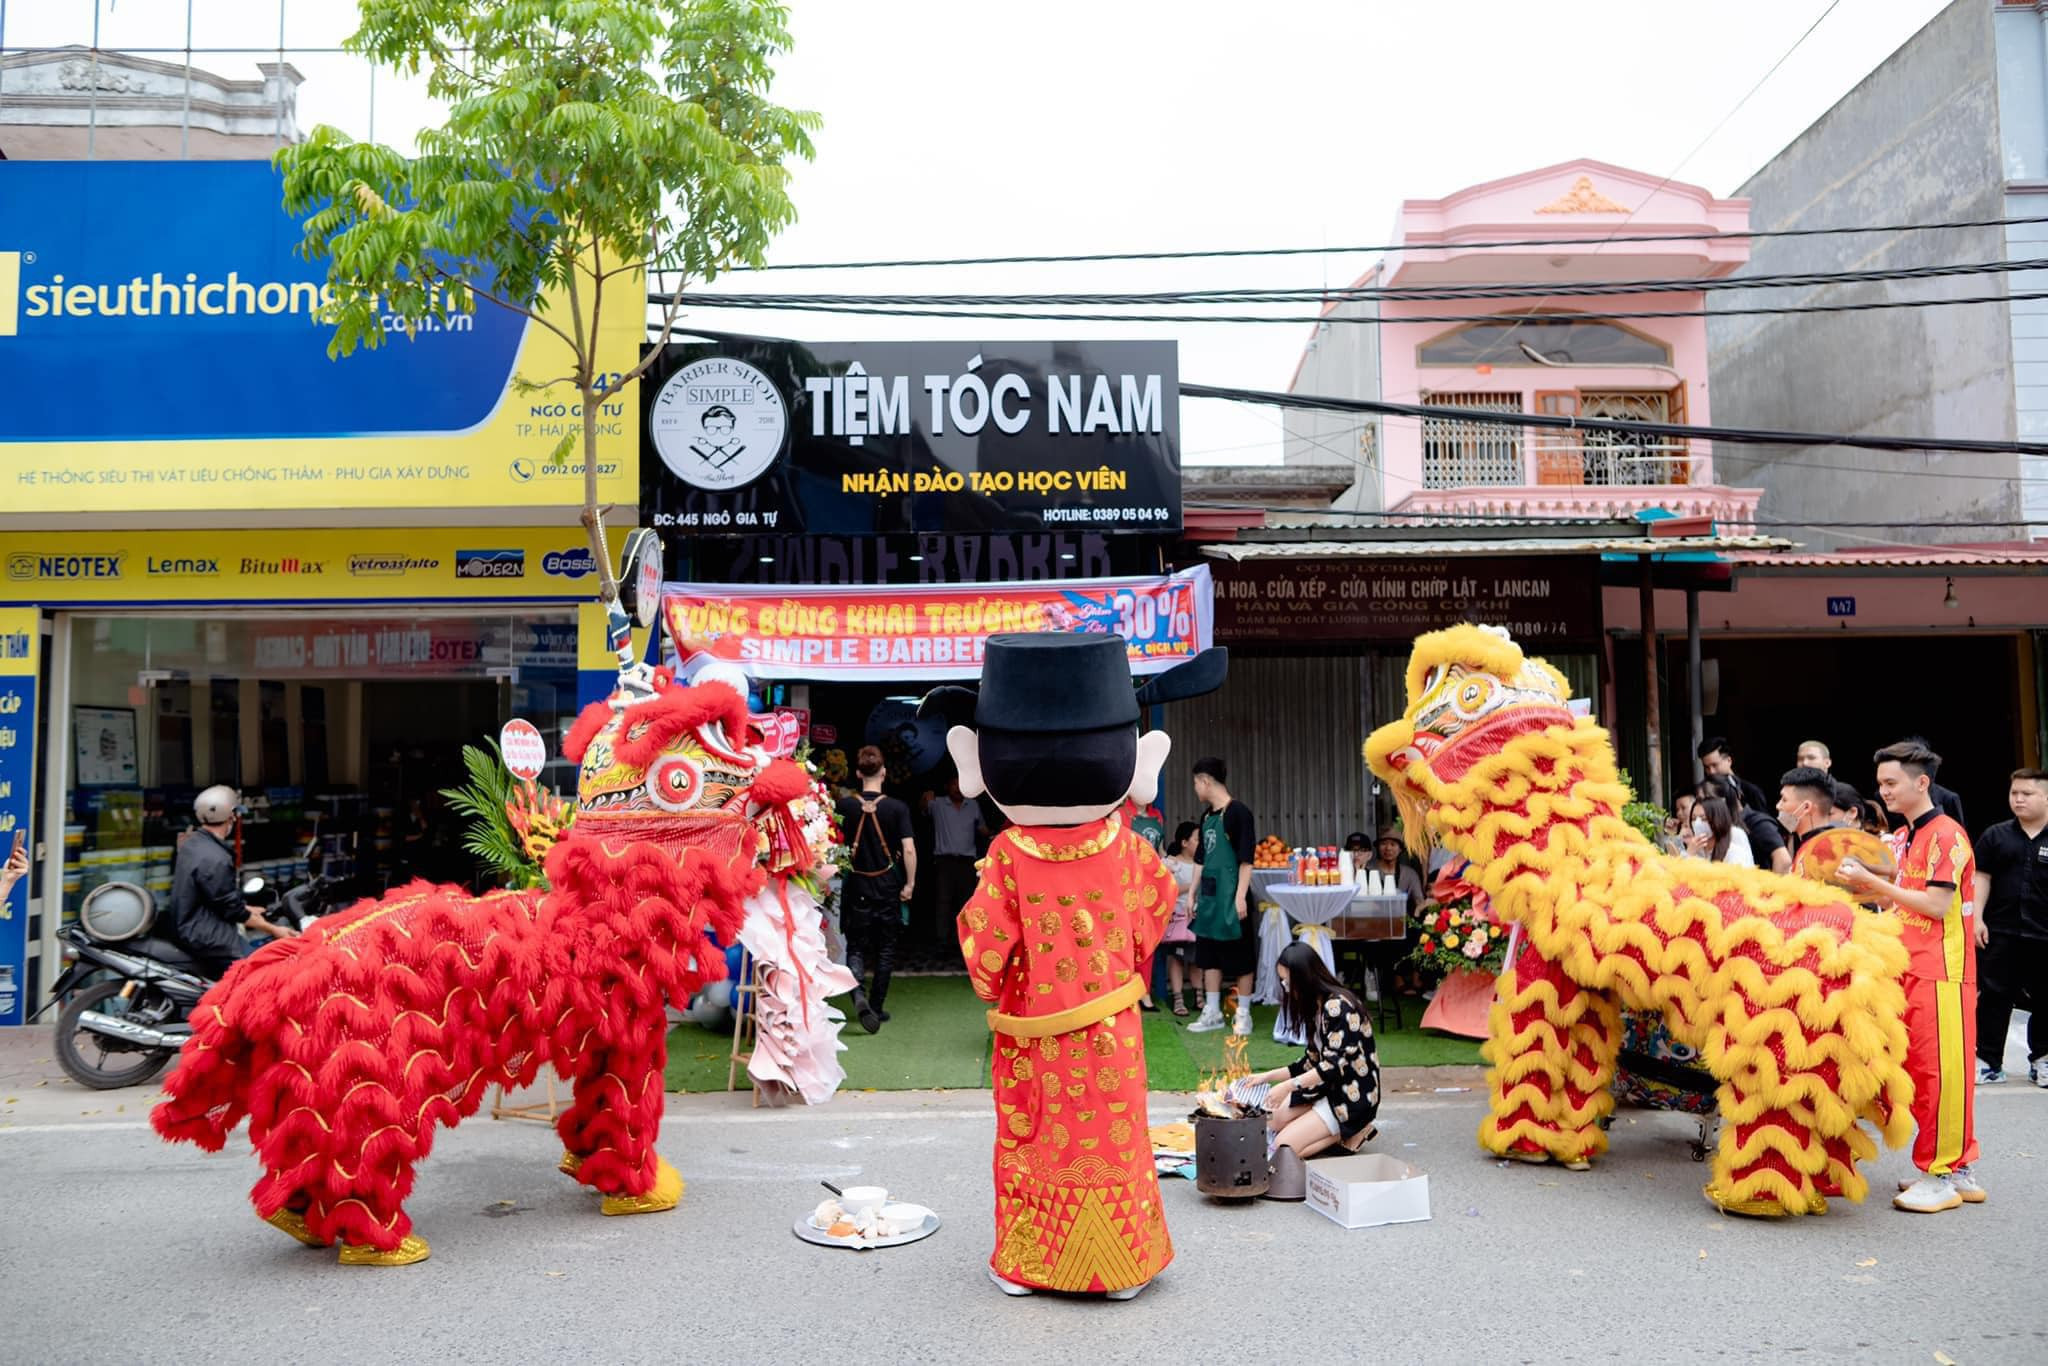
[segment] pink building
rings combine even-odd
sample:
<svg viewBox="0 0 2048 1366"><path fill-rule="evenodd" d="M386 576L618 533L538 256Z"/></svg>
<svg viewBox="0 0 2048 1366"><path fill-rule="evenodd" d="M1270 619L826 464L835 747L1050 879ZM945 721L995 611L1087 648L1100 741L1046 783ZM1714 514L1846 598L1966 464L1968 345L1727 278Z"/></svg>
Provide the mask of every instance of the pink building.
<svg viewBox="0 0 2048 1366"><path fill-rule="evenodd" d="M1341 439L1354 440L1376 470L1343 506L1400 513L1612 518L1660 507L1682 517L1709 516L1731 532L1754 521L1759 491L1717 484L1710 443L1585 432L1551 432L1487 422L1482 414L1508 412L1706 425L1711 419L1704 316L1604 321L1583 314L1704 311L1704 294L1695 290L1627 292L1632 282L1718 278L1735 272L1749 257L1742 239L1613 243L1615 236L1739 233L1748 227L1747 201L1718 199L1702 189L1583 158L1467 188L1442 199L1404 201L1393 238L1404 247L1353 286L1372 294L1329 305L1292 384L1293 391L1469 409L1472 420L1388 418L1367 427L1325 414L1289 414L1286 461L1306 463ZM1461 290L1497 294L1508 288L1518 297L1461 300ZM1530 240L1558 245L1501 246Z"/></svg>

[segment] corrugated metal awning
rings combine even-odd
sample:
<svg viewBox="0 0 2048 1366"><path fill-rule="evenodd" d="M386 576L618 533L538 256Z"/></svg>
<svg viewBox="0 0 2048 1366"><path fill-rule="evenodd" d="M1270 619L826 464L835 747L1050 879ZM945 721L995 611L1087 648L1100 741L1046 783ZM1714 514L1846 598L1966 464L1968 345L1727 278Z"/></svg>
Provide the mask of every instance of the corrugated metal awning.
<svg viewBox="0 0 2048 1366"><path fill-rule="evenodd" d="M1204 555L1237 561L1259 559L1449 558L1542 555L1695 555L1737 551L1769 551L1790 549L1795 542L1764 536L1667 537L1537 537L1506 539L1378 540L1309 541L1238 543L1203 546Z"/></svg>

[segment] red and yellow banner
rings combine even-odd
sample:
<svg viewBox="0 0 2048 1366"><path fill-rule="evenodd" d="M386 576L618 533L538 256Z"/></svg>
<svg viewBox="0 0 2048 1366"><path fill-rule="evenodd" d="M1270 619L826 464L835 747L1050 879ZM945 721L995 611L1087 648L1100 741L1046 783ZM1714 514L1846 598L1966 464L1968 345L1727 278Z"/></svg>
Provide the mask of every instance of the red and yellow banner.
<svg viewBox="0 0 2048 1366"><path fill-rule="evenodd" d="M675 660L685 670L712 658L738 663L756 678L864 681L922 680L978 677L987 638L999 633L1104 632L1124 637L1134 674L1155 673L1192 657L1209 644L1213 633L1213 589L1206 565L1166 577L986 584L856 586L664 584L664 621Z"/></svg>

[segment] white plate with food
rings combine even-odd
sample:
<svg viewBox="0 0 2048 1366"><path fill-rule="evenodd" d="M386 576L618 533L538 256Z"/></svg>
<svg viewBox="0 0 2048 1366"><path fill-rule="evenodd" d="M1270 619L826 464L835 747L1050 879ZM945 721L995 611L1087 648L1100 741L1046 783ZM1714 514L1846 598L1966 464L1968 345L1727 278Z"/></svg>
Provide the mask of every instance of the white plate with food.
<svg viewBox="0 0 2048 1366"><path fill-rule="evenodd" d="M837 1200L828 1200L795 1222L793 1231L801 1239L814 1245L863 1250L899 1246L927 1238L942 1225L938 1216L924 1206L901 1202L884 1202L849 1211Z"/></svg>

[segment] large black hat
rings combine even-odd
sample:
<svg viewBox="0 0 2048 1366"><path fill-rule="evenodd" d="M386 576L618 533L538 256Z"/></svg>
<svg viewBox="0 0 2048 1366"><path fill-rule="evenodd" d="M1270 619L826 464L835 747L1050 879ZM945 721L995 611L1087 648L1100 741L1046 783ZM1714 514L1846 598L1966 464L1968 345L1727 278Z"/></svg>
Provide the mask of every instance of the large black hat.
<svg viewBox="0 0 2048 1366"><path fill-rule="evenodd" d="M927 695L920 713L942 712L951 723L1018 733L1080 732L1136 726L1142 706L1206 693L1221 685L1226 665L1226 651L1210 649L1134 688L1125 639L1106 633L1018 633L991 636L986 644L979 690L945 686Z"/></svg>

